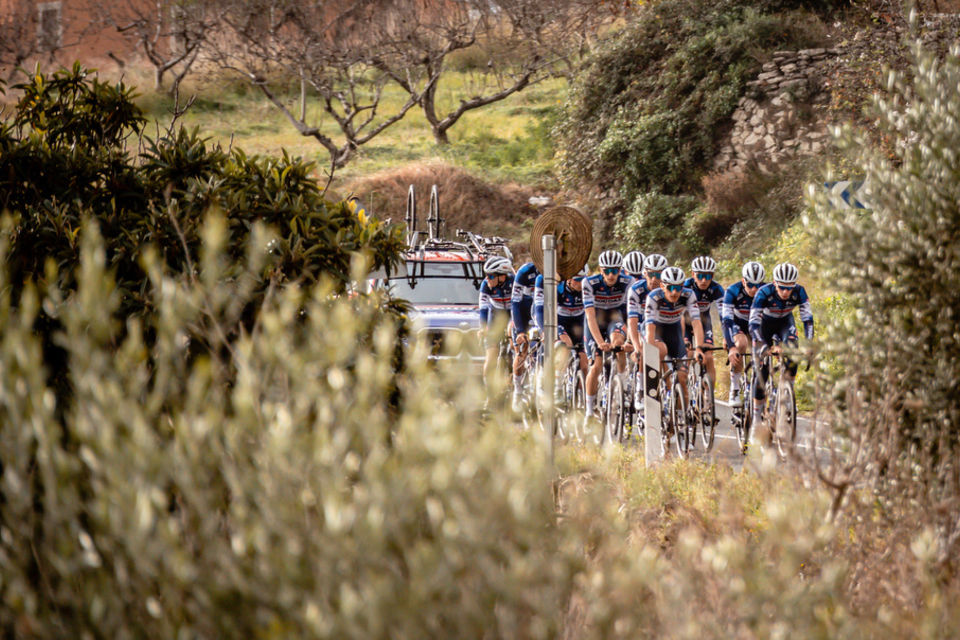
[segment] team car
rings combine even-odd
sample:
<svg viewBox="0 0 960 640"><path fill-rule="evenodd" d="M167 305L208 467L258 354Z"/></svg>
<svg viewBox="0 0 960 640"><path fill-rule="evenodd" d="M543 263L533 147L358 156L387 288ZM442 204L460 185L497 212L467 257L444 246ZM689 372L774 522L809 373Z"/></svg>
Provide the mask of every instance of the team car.
<svg viewBox="0 0 960 640"><path fill-rule="evenodd" d="M427 230L417 230L416 194L412 184L408 192L406 217L408 246L399 269L381 275L374 282L374 286L386 288L392 296L409 301L411 309L409 315L414 335L430 344L430 359L435 361L462 358L482 366L484 355L478 337L480 327L479 290L484 278L483 264L491 255L500 255L512 259L506 240L498 237L487 237L457 229L456 240L443 239L441 235L443 220L440 214L438 190L435 184L431 191Z"/></svg>

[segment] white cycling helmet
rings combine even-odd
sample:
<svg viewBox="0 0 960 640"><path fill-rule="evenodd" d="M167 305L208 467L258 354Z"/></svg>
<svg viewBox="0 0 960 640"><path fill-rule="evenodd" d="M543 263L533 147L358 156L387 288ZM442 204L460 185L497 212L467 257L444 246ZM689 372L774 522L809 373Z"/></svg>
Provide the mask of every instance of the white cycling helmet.
<svg viewBox="0 0 960 640"><path fill-rule="evenodd" d="M644 261L644 269L650 271L663 271L668 265L667 259L663 255L657 254L648 254Z"/></svg>
<svg viewBox="0 0 960 640"><path fill-rule="evenodd" d="M692 271L696 273L713 273L716 269L716 261L712 258L708 256L699 256L692 261L691 266Z"/></svg>
<svg viewBox="0 0 960 640"><path fill-rule="evenodd" d="M484 272L487 275L502 274L512 274L513 270L512 265L509 259L499 256L493 256L488 258L484 264Z"/></svg>
<svg viewBox="0 0 960 640"><path fill-rule="evenodd" d="M742 272L742 276L748 283L761 283L765 278L765 271L763 267L759 262L751 261L743 265Z"/></svg>
<svg viewBox="0 0 960 640"><path fill-rule="evenodd" d="M645 256L641 251L631 251L624 257L623 266L627 273L633 276L638 276L642 273Z"/></svg>
<svg viewBox="0 0 960 640"><path fill-rule="evenodd" d="M661 280L664 285L682 285L685 279L685 275L682 269L675 267L670 267L663 270L661 276Z"/></svg>
<svg viewBox="0 0 960 640"><path fill-rule="evenodd" d="M589 276L590 272L589 266L586 263L581 270L578 273L576 277L585 277Z"/></svg>
<svg viewBox="0 0 960 640"><path fill-rule="evenodd" d="M609 250L601 253L598 260L600 268L622 268L623 256L619 251Z"/></svg>
<svg viewBox="0 0 960 640"><path fill-rule="evenodd" d="M794 285L797 281L799 273L797 267L789 263L781 263L775 266L773 273L773 279L775 283Z"/></svg>

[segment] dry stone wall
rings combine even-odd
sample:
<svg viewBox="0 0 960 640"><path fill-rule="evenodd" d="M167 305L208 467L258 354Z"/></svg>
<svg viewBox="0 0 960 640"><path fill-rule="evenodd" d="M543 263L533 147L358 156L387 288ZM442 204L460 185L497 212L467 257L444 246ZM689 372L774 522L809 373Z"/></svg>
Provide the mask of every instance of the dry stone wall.
<svg viewBox="0 0 960 640"><path fill-rule="evenodd" d="M771 61L763 65L762 71L754 81L748 83L747 95L741 100L733 116L734 126L726 143L715 160L715 171L743 170L749 167L768 173L784 162L798 156L818 154L823 151L829 139L827 123L817 116L830 99L823 85L824 71L841 52L837 49L809 49L798 51L782 51L774 53Z"/></svg>

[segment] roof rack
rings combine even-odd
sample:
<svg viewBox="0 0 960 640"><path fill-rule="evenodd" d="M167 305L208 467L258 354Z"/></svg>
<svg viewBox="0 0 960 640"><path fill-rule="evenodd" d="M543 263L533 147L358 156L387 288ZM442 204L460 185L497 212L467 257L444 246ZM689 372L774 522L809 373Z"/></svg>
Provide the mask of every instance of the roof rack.
<svg viewBox="0 0 960 640"><path fill-rule="evenodd" d="M512 260L513 256L509 249L507 239L500 237L488 237L460 229L456 230L456 236L460 241L441 238L441 230L444 222L440 210L438 185L431 186L430 207L427 220L428 228L426 232L417 229L417 212L415 186L411 184L408 190L406 217L408 253L415 252L421 256L427 251L465 251L473 260L481 261L492 255L502 255Z"/></svg>

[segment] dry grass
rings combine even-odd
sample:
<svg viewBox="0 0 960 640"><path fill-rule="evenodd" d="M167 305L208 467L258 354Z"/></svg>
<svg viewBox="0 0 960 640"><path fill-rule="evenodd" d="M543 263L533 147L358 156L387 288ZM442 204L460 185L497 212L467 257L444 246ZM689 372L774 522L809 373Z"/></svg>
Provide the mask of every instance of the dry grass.
<svg viewBox="0 0 960 640"><path fill-rule="evenodd" d="M960 582L954 570L934 570L926 551L930 535L929 520L917 505L898 505L895 512L880 509L866 492L854 494L843 511L831 518L828 495L816 481L786 466L762 473L736 472L727 467L675 461L648 470L638 450L616 450L612 454L572 447L559 450L558 465L563 475L557 493L566 526L578 530L586 541L587 574L602 582L584 581L572 596L565 611L564 638L584 637L599 630L604 637L638 637L761 638L786 625L799 637L955 637L960 619L950 603L960 601ZM613 621L598 618L595 597L601 594L610 601L598 610L607 610Z"/></svg>

